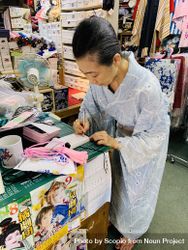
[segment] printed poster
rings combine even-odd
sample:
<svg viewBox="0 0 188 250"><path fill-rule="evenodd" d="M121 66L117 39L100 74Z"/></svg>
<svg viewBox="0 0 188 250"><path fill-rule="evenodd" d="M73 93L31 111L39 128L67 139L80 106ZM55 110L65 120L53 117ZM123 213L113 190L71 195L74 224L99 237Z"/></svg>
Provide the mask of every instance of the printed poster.
<svg viewBox="0 0 188 250"><path fill-rule="evenodd" d="M69 223L71 223L75 220L78 221L81 211L83 207L81 203L82 199L82 183L70 176L60 176L54 180L36 189L31 192L32 210L32 218L34 230L34 241L36 249L46 249L50 247L56 243L64 236L68 234L69 228Z"/></svg>
<svg viewBox="0 0 188 250"><path fill-rule="evenodd" d="M33 228L31 216L31 202L30 195L28 195L20 199L15 202L11 203L4 207L0 209L0 249L4 249L9 250L13 249L20 250L32 250L34 249Z"/></svg>

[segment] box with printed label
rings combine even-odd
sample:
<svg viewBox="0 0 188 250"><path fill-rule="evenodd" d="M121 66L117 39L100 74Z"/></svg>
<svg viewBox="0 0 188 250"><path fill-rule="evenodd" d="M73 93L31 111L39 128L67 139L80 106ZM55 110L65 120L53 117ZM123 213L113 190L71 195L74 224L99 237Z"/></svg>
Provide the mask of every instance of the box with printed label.
<svg viewBox="0 0 188 250"><path fill-rule="evenodd" d="M79 69L77 64L76 63L76 62L65 60L64 61L64 71L69 74L72 74L78 76L85 77L85 76Z"/></svg>
<svg viewBox="0 0 188 250"><path fill-rule="evenodd" d="M100 9L96 9L96 10L83 11L71 12L65 12L61 13L62 25L62 27L75 27L85 18L89 17L93 15L104 17L106 16L106 12L104 10Z"/></svg>
<svg viewBox="0 0 188 250"><path fill-rule="evenodd" d="M75 30L67 30L63 29L62 32L62 42L66 44L72 44L72 41Z"/></svg>
<svg viewBox="0 0 188 250"><path fill-rule="evenodd" d="M73 51L72 46L70 46L64 45L63 48L63 57L66 59L75 60L73 53Z"/></svg>
<svg viewBox="0 0 188 250"><path fill-rule="evenodd" d="M83 10L88 9L101 8L103 3L103 0L63 0L62 3L62 10L81 10L81 9Z"/></svg>
<svg viewBox="0 0 188 250"><path fill-rule="evenodd" d="M84 92L87 92L89 88L89 81L87 79L83 79L83 78L70 75L66 74L65 73L64 79L65 77L65 85L72 88L77 89Z"/></svg>

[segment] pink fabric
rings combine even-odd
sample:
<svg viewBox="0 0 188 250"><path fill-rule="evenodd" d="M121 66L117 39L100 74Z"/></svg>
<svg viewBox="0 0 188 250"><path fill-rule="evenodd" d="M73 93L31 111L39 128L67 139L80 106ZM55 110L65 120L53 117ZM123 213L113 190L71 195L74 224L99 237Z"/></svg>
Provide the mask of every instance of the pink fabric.
<svg viewBox="0 0 188 250"><path fill-rule="evenodd" d="M35 18L42 21L42 20L46 20L46 13L45 15L46 11L46 7L43 7L36 13Z"/></svg>
<svg viewBox="0 0 188 250"><path fill-rule="evenodd" d="M70 158L70 159L76 163L81 164L85 164L87 161L88 157L88 153L85 151L80 152L66 147L64 145L58 146L52 149L50 149L46 147L36 147L42 144L38 144L24 150L24 156L28 158L37 158L54 159L54 156L60 155L64 155L63 154Z"/></svg>
<svg viewBox="0 0 188 250"><path fill-rule="evenodd" d="M175 9L175 11L174 15L173 20L176 24L176 27L182 32L180 40L179 47L188 47L188 0L180 0L177 5Z"/></svg>

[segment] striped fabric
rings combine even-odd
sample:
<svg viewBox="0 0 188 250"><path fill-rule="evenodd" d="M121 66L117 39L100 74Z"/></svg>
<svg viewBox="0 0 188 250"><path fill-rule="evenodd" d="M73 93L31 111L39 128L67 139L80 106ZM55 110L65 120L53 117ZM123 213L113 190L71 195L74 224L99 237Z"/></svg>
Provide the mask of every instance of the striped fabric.
<svg viewBox="0 0 188 250"><path fill-rule="evenodd" d="M151 50L151 54L154 54L156 51L156 47L157 33L157 31L159 35L158 37L160 40L161 41L170 34L170 0L160 0L158 10L158 14L156 20L155 30L154 32L152 44Z"/></svg>
<svg viewBox="0 0 188 250"><path fill-rule="evenodd" d="M141 32L142 31L142 27L145 11L146 10L147 0L140 0L136 14L136 18L135 19L133 28L131 42L130 40L130 45L138 46L140 42Z"/></svg>
<svg viewBox="0 0 188 250"><path fill-rule="evenodd" d="M159 38L161 41L170 34L170 4L169 0L160 0L158 12L156 23L156 30L159 31Z"/></svg>
<svg viewBox="0 0 188 250"><path fill-rule="evenodd" d="M176 34L181 34L180 30L177 28L175 22L173 22L173 19L174 13L171 13L171 19L170 23L171 21L170 28L170 33L173 34L178 35ZM178 5L179 0L174 0L174 5L176 9L177 3Z"/></svg>

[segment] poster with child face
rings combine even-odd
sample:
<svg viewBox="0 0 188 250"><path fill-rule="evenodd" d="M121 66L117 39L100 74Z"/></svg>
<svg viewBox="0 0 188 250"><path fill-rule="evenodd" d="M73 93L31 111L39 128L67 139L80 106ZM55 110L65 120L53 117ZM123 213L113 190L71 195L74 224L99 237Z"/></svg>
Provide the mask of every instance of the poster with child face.
<svg viewBox="0 0 188 250"><path fill-rule="evenodd" d="M11 249L28 250L34 250L33 228L31 216L31 201L30 196L27 196L0 209L0 249L13 250Z"/></svg>
<svg viewBox="0 0 188 250"><path fill-rule="evenodd" d="M71 176L61 176L31 192L32 210L32 219L34 227L34 240L36 249L46 249L51 246L55 243L66 234L67 234L69 229L68 224L71 220L79 217L80 213L80 208L81 206L79 201L81 196L79 187L80 183Z"/></svg>

